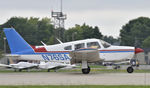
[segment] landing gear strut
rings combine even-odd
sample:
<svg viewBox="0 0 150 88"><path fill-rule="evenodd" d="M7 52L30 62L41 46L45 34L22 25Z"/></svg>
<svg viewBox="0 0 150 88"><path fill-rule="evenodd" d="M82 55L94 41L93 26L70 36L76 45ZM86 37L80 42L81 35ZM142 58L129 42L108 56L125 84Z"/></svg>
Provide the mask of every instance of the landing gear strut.
<svg viewBox="0 0 150 88"><path fill-rule="evenodd" d="M87 61L82 61L82 73L84 74L88 74L90 71L90 67L88 65Z"/></svg>
<svg viewBox="0 0 150 88"><path fill-rule="evenodd" d="M90 67L88 65L88 68L86 68L82 69L82 73L84 74L88 74L90 71Z"/></svg>
<svg viewBox="0 0 150 88"><path fill-rule="evenodd" d="M133 73L134 70L132 66L131 66L127 68L127 72L129 73Z"/></svg>

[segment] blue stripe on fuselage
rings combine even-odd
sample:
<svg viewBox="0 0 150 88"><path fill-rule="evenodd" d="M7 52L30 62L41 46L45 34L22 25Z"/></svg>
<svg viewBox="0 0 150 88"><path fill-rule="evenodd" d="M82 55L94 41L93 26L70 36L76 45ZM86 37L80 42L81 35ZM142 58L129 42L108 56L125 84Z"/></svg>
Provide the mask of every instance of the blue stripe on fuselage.
<svg viewBox="0 0 150 88"><path fill-rule="evenodd" d="M100 53L122 53L131 52L135 52L133 51L100 51Z"/></svg>

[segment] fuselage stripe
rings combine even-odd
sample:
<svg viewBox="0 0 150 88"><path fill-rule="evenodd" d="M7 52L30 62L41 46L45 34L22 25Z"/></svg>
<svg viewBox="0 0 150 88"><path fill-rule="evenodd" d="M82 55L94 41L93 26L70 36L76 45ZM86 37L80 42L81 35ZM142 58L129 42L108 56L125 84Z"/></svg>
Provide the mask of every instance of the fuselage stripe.
<svg viewBox="0 0 150 88"><path fill-rule="evenodd" d="M129 49L131 50L127 49L129 50L99 50L100 53L125 53L130 52L134 52L136 51ZM36 52L33 54L69 54L70 51L48 51L46 52ZM28 55L26 54L21 54L21 53L18 55Z"/></svg>

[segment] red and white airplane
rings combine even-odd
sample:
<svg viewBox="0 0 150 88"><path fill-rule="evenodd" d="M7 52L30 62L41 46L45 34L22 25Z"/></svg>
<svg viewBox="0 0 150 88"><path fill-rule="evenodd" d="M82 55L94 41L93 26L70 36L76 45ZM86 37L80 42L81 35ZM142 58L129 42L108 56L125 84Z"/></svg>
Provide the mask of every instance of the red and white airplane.
<svg viewBox="0 0 150 88"><path fill-rule="evenodd" d="M4 28L5 35L6 35L11 52L11 56L16 56L24 60L37 60L42 61L55 62L68 64L72 63L71 64L81 63L82 65L82 72L83 74L87 74L90 72L90 68L88 64L88 63L92 63L100 61L103 62L118 62L129 61L133 58L135 54L142 52L143 52L143 50L139 48L132 47L126 46L116 46L110 45L110 44L99 39L88 39L75 41L63 43L61 41L60 44L50 45L43 44L42 46L30 46L13 28ZM127 68L127 72L131 74L134 70L132 66L131 66Z"/></svg>

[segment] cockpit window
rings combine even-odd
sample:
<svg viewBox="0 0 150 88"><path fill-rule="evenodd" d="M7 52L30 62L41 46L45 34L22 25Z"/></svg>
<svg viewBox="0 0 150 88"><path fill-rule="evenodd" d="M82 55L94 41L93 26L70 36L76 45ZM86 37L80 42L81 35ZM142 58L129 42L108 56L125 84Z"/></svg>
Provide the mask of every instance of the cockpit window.
<svg viewBox="0 0 150 88"><path fill-rule="evenodd" d="M95 49L101 48L98 42L89 42L88 44L87 42L87 47L90 48L97 48Z"/></svg>
<svg viewBox="0 0 150 88"><path fill-rule="evenodd" d="M75 50L82 48L85 48L85 44L83 43L79 43L81 44L76 44L75 46Z"/></svg>
<svg viewBox="0 0 150 88"><path fill-rule="evenodd" d="M111 46L112 45L102 40L100 40L102 45L103 45L104 48L107 48Z"/></svg>
<svg viewBox="0 0 150 88"><path fill-rule="evenodd" d="M71 45L69 46L64 47L65 50L72 50L72 46Z"/></svg>

